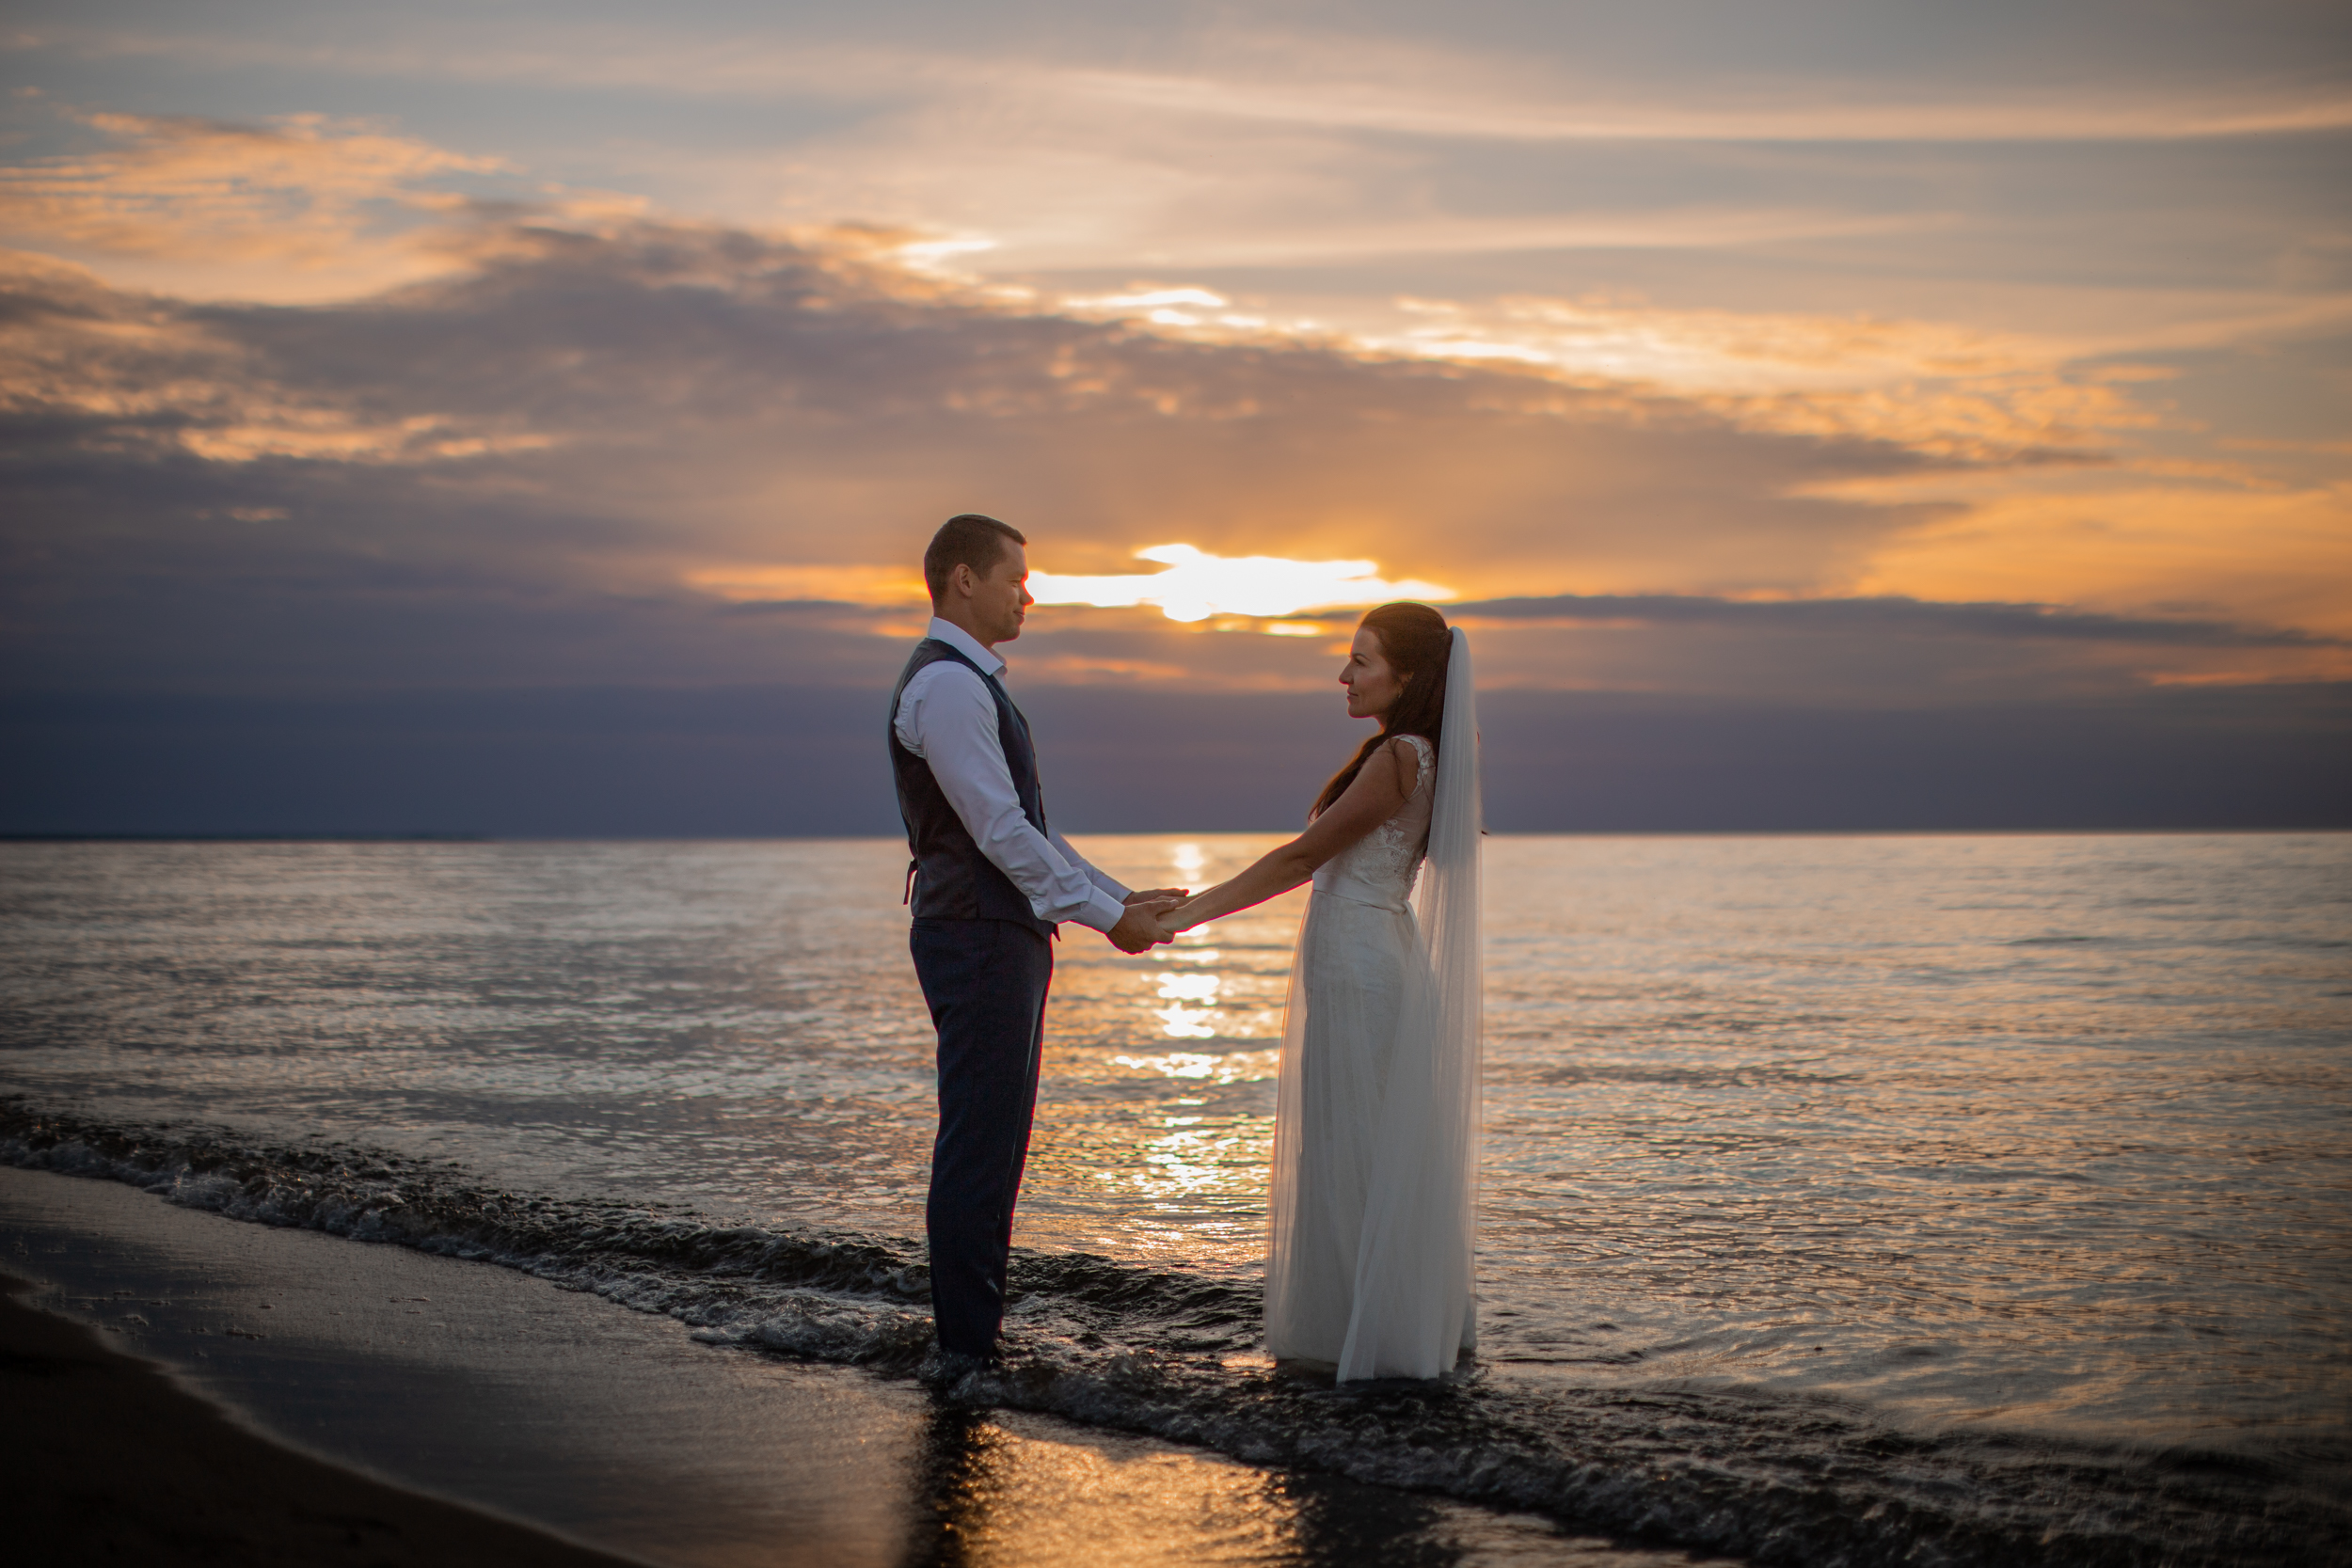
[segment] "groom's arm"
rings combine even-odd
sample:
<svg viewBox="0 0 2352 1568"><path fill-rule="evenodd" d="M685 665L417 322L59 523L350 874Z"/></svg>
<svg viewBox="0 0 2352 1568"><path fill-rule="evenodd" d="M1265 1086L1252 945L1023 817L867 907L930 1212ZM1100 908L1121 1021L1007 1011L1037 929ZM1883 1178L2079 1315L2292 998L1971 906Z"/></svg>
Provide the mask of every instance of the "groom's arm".
<svg viewBox="0 0 2352 1568"><path fill-rule="evenodd" d="M1123 904L1130 896L1132 891L1086 860L1058 832L1048 834L1049 843L1065 860L1083 870L1092 884Z"/></svg>
<svg viewBox="0 0 2352 1568"><path fill-rule="evenodd" d="M898 739L926 762L981 853L1011 880L1041 920L1077 922L1107 934L1125 916L1124 889L1104 878L1079 857L1035 829L1021 808L1002 748L993 701L979 676L961 665L944 659L918 672L900 698Z"/></svg>

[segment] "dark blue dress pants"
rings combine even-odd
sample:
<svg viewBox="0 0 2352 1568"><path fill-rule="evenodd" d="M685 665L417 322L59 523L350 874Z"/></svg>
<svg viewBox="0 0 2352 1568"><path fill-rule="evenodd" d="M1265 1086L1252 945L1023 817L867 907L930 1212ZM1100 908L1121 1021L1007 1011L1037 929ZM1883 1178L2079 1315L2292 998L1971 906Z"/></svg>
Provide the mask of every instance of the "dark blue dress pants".
<svg viewBox="0 0 2352 1568"><path fill-rule="evenodd" d="M946 1350L976 1355L993 1354L1003 1315L1012 1215L1024 1167L1039 1083L1044 1010L1052 972L1050 939L1033 929L1007 921L917 919L910 929L912 957L937 1032L939 1122L927 1210L931 1291L938 1342Z"/></svg>

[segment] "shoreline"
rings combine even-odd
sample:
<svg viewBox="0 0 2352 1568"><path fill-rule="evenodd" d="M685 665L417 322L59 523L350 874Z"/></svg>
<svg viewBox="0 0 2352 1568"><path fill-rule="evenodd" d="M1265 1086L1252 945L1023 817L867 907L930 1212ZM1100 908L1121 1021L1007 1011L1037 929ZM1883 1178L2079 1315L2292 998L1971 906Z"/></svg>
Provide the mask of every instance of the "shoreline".
<svg viewBox="0 0 2352 1568"><path fill-rule="evenodd" d="M2350 1563L2343 1506L2317 1486L2326 1473L2214 1454L1904 1435L1815 1409L1800 1431L1746 1402L1671 1390L1644 1397L1475 1391L1438 1411L1394 1388L1347 1399L1148 1364L1136 1374L1041 1361L941 1396L819 1344L810 1355L790 1330L840 1326L867 1304L815 1287L755 1306L746 1333L740 1285L715 1275L681 1302L678 1275L558 1275L409 1228L379 1241L321 1227L309 1205L217 1212L222 1190L253 1196L252 1178L229 1167L170 1202L119 1162L83 1170L0 1166L0 1261L48 1281L65 1317L113 1329L253 1425L329 1459L671 1568L862 1568L958 1561L951 1540L979 1536L1005 1568L1089 1562L1082 1543L1148 1534L1160 1547L1127 1561L1331 1568L1430 1560L1644 1568L1689 1562L1864 1560L1941 1539L1954 1562L2109 1562L2118 1552L2258 1565L2285 1553ZM1906 1456L1901 1471L1881 1483L1889 1441ZM1856 1508L1875 1493L1902 1510ZM1822 1485L1825 1462L1851 1481Z"/></svg>
<svg viewBox="0 0 2352 1568"><path fill-rule="evenodd" d="M0 1166L0 1269L43 1282L20 1311L120 1355L157 1389L285 1462L516 1529L574 1556L384 1556L349 1560L663 1565L667 1568L898 1568L984 1560L1017 1568L1091 1564L1115 1539L1122 1563L1334 1568L1428 1561L1613 1568L1668 1568L1693 1556L1575 1531L1549 1519L1312 1471L1244 1462L1200 1448L1039 1413L936 1398L914 1382L696 1341L689 1325L496 1265L186 1209L105 1178ZM74 1418L95 1435L59 1464L117 1491L179 1465L185 1433L143 1455L107 1438L143 1418L129 1409ZM226 1500L176 1491L151 1510L151 1527L237 1511ZM337 1561L330 1554L151 1556L142 1544L137 1558L154 1560ZM10 1442L33 1443L38 1425L22 1422Z"/></svg>
<svg viewBox="0 0 2352 1568"><path fill-rule="evenodd" d="M390 1484L262 1437L178 1383L163 1368L110 1346L102 1332L27 1304L36 1283L0 1271L0 1386L12 1419L0 1425L0 1463L12 1481L11 1533L17 1548L63 1561L102 1556L161 1565L234 1561L269 1568L347 1562L405 1568L644 1568L641 1560L603 1552L482 1511Z"/></svg>

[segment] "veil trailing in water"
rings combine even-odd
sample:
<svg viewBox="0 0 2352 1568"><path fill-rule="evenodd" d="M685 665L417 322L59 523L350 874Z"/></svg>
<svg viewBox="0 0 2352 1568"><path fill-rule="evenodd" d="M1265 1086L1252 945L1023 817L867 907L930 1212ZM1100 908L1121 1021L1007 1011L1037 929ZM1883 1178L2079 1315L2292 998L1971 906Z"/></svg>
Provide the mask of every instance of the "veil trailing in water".
<svg viewBox="0 0 2352 1568"><path fill-rule="evenodd" d="M1339 1379L1438 1375L1475 1345L1474 1244L1483 1022L1482 780L1472 663L1465 632L1452 630L1428 846L1418 898L1419 952L1404 993L1404 1013L1380 1102L1351 1321L1338 1368Z"/></svg>

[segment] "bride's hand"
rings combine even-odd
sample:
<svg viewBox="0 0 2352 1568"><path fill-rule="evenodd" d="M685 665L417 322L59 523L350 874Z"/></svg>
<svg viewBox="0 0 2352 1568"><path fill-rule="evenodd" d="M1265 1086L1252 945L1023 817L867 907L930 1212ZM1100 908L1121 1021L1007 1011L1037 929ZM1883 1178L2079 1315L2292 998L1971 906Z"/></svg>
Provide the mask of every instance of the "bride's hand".
<svg viewBox="0 0 2352 1568"><path fill-rule="evenodd" d="M1201 922L1189 914L1190 901L1175 903L1154 911L1152 918L1167 934L1166 940L1172 941L1177 935Z"/></svg>

